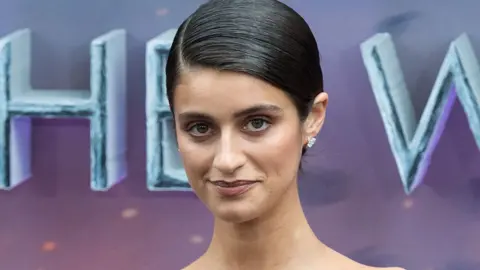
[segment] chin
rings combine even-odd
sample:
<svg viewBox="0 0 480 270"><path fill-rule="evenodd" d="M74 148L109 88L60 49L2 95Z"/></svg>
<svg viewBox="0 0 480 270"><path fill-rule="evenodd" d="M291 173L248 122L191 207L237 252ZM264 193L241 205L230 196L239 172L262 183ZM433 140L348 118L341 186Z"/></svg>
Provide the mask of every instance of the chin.
<svg viewBox="0 0 480 270"><path fill-rule="evenodd" d="M225 205L219 206L220 205L215 206L215 209L212 209L212 212L215 217L216 218L226 222L233 223L238 223L236 224L248 222L255 219L259 217L260 213L250 206L250 207L243 205L234 205L227 203Z"/></svg>

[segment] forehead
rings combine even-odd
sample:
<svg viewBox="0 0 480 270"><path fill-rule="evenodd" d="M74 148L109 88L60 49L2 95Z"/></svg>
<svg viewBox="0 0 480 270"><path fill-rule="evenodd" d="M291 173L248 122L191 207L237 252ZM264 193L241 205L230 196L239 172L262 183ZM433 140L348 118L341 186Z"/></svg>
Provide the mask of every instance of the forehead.
<svg viewBox="0 0 480 270"><path fill-rule="evenodd" d="M294 105L284 92L268 83L254 77L245 74L226 71L219 71L208 69L196 69L182 74L181 78L174 92L174 104L176 113L182 113L183 110L199 110L213 114L232 112L250 107L250 106L265 103L278 106L284 110L295 110Z"/></svg>

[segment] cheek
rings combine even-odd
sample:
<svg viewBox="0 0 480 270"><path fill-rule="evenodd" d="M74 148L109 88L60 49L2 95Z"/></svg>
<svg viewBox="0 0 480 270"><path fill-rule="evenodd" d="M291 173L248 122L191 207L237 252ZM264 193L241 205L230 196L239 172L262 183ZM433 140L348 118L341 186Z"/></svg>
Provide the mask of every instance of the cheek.
<svg viewBox="0 0 480 270"><path fill-rule="evenodd" d="M286 178L289 180L293 178L297 172L301 155L301 133L290 127L286 127L275 131L267 137L257 149L258 157L256 160L263 163L262 167L267 170L269 178L273 177L275 178L279 177L283 179Z"/></svg>
<svg viewBox="0 0 480 270"><path fill-rule="evenodd" d="M180 151L180 155L184 165L185 171L189 180L189 181L193 188L197 186L203 182L202 179L204 175L208 172L211 163L210 160L210 151L205 147L191 141L183 135L178 135L178 143Z"/></svg>

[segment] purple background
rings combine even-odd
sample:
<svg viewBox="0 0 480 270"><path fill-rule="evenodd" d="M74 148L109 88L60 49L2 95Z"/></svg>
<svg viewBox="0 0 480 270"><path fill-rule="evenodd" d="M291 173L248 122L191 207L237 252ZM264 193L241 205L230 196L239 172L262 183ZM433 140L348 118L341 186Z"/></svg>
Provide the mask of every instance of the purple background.
<svg viewBox="0 0 480 270"><path fill-rule="evenodd" d="M322 240L335 249L361 262L378 266L397 265L413 270L421 269L480 270L480 153L476 147L461 106L456 102L423 184L408 198L404 193L360 54L359 44L377 32L388 31L393 35L418 116L422 111L449 43L463 32L469 33L478 57L480 53L479 1L427 0L423 1L349 0L324 1L314 0L289 0L289 4L305 17L316 35L322 55L326 88L331 97L326 125L313 149L306 158L300 181L301 198L311 225ZM31 28L33 32L33 63L32 80L34 88L89 88L89 44L92 39L114 28L125 28L128 32L128 114L129 178L107 193L95 193L89 190L89 122L78 120L35 120L33 142L33 179L9 192L0 192L0 270L106 270L179 269L200 255L208 244L212 229L212 217L193 194L147 192L146 185L144 104L145 92L145 45L148 40L170 28L175 27L203 1L198 0L166 1L87 0L83 1L47 0L0 0L0 36L21 28Z"/></svg>

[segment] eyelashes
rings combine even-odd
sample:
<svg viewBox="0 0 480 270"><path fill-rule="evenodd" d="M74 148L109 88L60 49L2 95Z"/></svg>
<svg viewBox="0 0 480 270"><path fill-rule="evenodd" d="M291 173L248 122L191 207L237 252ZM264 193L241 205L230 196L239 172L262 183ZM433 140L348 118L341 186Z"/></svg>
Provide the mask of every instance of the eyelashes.
<svg viewBox="0 0 480 270"><path fill-rule="evenodd" d="M253 118L247 122L248 123L244 126L244 130L248 131L257 132L261 132L269 128L272 122L267 119L260 117L256 117L258 118Z"/></svg>
<svg viewBox="0 0 480 270"><path fill-rule="evenodd" d="M211 126L207 123L202 122L198 122L198 123L189 124L186 130L189 134L195 137L199 137L209 135L207 134L211 133Z"/></svg>
<svg viewBox="0 0 480 270"><path fill-rule="evenodd" d="M266 116L255 116L247 119L247 121L243 122L240 128L241 131L245 133L253 136L262 134L270 128L272 124L272 120ZM217 133L218 129L213 123L206 121L193 121L186 124L183 129L193 137L196 138L202 138L209 137Z"/></svg>

